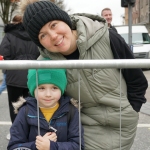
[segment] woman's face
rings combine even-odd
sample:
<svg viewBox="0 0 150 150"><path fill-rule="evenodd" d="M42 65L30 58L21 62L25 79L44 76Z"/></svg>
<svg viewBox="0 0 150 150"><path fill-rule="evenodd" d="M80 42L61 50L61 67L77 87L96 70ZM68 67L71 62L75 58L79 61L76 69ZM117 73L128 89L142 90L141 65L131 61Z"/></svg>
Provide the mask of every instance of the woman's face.
<svg viewBox="0 0 150 150"><path fill-rule="evenodd" d="M74 33L76 31L72 31L68 25L65 22L57 20L53 20L55 21L51 21L44 25L40 31L38 37L41 44L44 47L51 52L58 53L60 53L64 55L68 55L75 51L76 49L76 37Z"/></svg>

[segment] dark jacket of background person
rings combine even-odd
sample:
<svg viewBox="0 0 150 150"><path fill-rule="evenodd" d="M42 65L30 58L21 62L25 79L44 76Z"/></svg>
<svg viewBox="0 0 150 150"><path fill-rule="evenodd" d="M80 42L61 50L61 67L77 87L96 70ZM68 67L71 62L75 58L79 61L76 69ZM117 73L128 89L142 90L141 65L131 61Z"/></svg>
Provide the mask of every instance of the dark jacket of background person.
<svg viewBox="0 0 150 150"><path fill-rule="evenodd" d="M109 30L111 30L111 29L118 33L117 29L115 27L111 25L110 24Z"/></svg>
<svg viewBox="0 0 150 150"><path fill-rule="evenodd" d="M122 69L122 73L125 79L127 87L127 96L129 101L131 105L135 111L139 112L142 106L142 104L146 102L145 93L146 90L148 86L148 83L141 69L137 68L132 68L128 69L128 68L126 69ZM126 44L124 39L118 34L113 30L109 30L109 34L110 40L111 49L113 53L115 59L134 59L133 53L132 52L127 44Z"/></svg>
<svg viewBox="0 0 150 150"><path fill-rule="evenodd" d="M23 60L36 60L39 55L38 47L32 42L24 28L21 21L23 17L19 16L15 16L12 21L14 22L6 25L4 29L5 35L1 43L0 48L0 55L3 55L5 61L6 60L18 60L22 61ZM15 119L16 115L15 113L14 115L14 109L12 105L12 103L17 101L20 96L25 97L26 97L29 95L29 91L27 87L27 76L28 70L7 70L6 73L6 81L8 96L9 109L11 121L13 123Z"/></svg>
<svg viewBox="0 0 150 150"><path fill-rule="evenodd" d="M39 52L37 46L32 42L24 28L21 22L18 24L7 24L4 29L5 35L0 46L0 54L4 56L4 60L36 60L39 55ZM27 87L27 70L7 70L6 83L8 85L19 87Z"/></svg>
<svg viewBox="0 0 150 150"><path fill-rule="evenodd" d="M42 137L45 133L50 132L50 128L49 127L51 126L56 129L57 129L57 142L50 141L50 149L53 150L79 150L79 124L78 119L79 121L79 116L78 109L74 107L74 113L72 117L68 121L68 117L67 115L69 111L69 105L73 105L71 104L70 103L70 97L66 96L62 96L60 100L60 106L51 119L48 123L40 110L40 134ZM10 131L11 133L11 138L8 145L7 149L10 150L18 149L22 147L27 148L29 148L33 150L36 150L36 146L35 143L36 137L38 134L38 126L37 105L37 101L35 98L29 97L25 99L27 100L26 101L19 110L19 112L12 126ZM82 129L81 136L82 144L81 149L84 150L83 131ZM20 123L20 125L17 124ZM18 136L15 135L17 134Z"/></svg>

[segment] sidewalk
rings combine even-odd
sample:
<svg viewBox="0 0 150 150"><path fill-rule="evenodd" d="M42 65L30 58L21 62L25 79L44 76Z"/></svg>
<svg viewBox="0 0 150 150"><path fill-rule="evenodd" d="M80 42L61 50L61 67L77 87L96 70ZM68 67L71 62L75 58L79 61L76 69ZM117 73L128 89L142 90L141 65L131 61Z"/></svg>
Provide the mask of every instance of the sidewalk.
<svg viewBox="0 0 150 150"><path fill-rule="evenodd" d="M141 109L140 112L146 114L146 115L150 115L150 102L145 102L147 103L143 104Z"/></svg>

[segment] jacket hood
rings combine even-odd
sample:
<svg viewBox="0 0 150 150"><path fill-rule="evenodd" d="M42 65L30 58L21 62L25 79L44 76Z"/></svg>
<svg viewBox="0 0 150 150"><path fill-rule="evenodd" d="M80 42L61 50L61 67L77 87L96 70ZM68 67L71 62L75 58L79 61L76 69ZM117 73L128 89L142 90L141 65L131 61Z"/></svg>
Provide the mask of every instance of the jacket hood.
<svg viewBox="0 0 150 150"><path fill-rule="evenodd" d="M22 24L23 23L13 24L12 23L10 24L5 25L4 30L5 33L10 33L14 35L15 36L28 41L32 41L31 40L28 34L25 30L25 29Z"/></svg>
<svg viewBox="0 0 150 150"><path fill-rule="evenodd" d="M108 28L107 24L105 19L97 15L95 15L84 13L78 13L76 14L75 14L71 17L73 21L74 19L79 21L76 22L76 28L78 35L77 43L78 45L79 50L82 49L82 52L87 50L100 39L104 35ZM75 24L74 22L73 24Z"/></svg>
<svg viewBox="0 0 150 150"><path fill-rule="evenodd" d="M4 31L5 33L10 32L14 30L23 30L24 31L25 30L22 24L22 23L15 24L11 23L10 24L6 24L4 28Z"/></svg>
<svg viewBox="0 0 150 150"><path fill-rule="evenodd" d="M35 98L31 97L27 97L27 98L20 97L17 102L13 102L12 104L14 108L14 113L17 114L19 110L22 106L26 104L31 106L34 107L36 106L32 103L36 103L36 102Z"/></svg>

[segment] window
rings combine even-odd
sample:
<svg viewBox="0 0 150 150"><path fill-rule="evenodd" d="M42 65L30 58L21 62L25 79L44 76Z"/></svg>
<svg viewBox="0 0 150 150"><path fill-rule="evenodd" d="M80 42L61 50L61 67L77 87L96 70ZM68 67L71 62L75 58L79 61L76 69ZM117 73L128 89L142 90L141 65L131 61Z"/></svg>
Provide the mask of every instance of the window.
<svg viewBox="0 0 150 150"><path fill-rule="evenodd" d="M150 44L150 39L148 33L133 33L132 36L132 42L134 45L139 44ZM127 44L128 42L128 34L120 34L125 40Z"/></svg>

